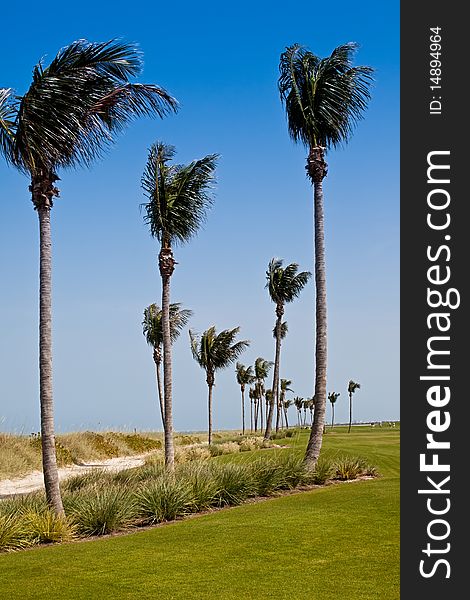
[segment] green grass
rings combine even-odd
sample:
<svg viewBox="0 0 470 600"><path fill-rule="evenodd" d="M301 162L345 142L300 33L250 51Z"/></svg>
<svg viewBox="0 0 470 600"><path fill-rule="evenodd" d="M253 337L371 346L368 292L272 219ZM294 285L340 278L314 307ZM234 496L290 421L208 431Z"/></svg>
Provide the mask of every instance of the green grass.
<svg viewBox="0 0 470 600"><path fill-rule="evenodd" d="M343 598L350 600L397 600L399 596L399 430L356 428L348 435L341 427L325 436L325 456L361 456L379 468L380 479L337 484L315 490L244 505L131 534L92 541L32 549L0 556L0 569L3 595L8 598L37 599L54 597L62 599L116 598L123 599L202 600L215 598L223 600L263 600L267 599L324 600ZM219 456L211 460L236 463L242 460L255 460L272 452L283 452L273 449ZM298 436L275 442L288 444L300 454L305 446L308 433L303 431Z"/></svg>

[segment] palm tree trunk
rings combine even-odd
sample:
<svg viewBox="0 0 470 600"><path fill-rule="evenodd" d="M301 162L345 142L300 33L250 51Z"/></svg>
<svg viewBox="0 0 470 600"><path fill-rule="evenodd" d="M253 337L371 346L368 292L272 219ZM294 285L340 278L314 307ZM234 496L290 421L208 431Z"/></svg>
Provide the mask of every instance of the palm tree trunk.
<svg viewBox="0 0 470 600"><path fill-rule="evenodd" d="M253 433L253 400L250 396L250 432Z"/></svg>
<svg viewBox="0 0 470 600"><path fill-rule="evenodd" d="M157 391L158 389L159 402L163 427L165 428L164 404L162 388L160 368L160 364L159 362L155 362L156 371Z"/></svg>
<svg viewBox="0 0 470 600"><path fill-rule="evenodd" d="M211 445L212 441L212 393L213 385L208 384L208 444Z"/></svg>
<svg viewBox="0 0 470 600"><path fill-rule="evenodd" d="M305 457L305 462L308 468L314 468L320 455L325 420L326 402L327 350L327 309L325 248L324 233L324 209L322 180L326 174L326 164L323 159L323 151L319 149L312 149L309 158L308 164L311 168L312 177L314 186L315 274L316 302L316 337L315 360L315 387L314 396L316 400L315 413Z"/></svg>
<svg viewBox="0 0 470 600"><path fill-rule="evenodd" d="M245 409L244 392L244 388L241 389L242 403L242 435L245 435Z"/></svg>
<svg viewBox="0 0 470 600"><path fill-rule="evenodd" d="M332 404L332 426L331 426L333 430L334 424L334 404Z"/></svg>
<svg viewBox="0 0 470 600"><path fill-rule="evenodd" d="M170 317L169 313L170 301L170 282L175 263L171 248L162 246L159 256L159 266L162 279L162 322L163 354L164 414L165 463L166 468L170 471L174 471L175 466L174 459L173 425L172 408L172 350L170 330Z"/></svg>
<svg viewBox="0 0 470 600"><path fill-rule="evenodd" d="M43 471L47 503L56 514L63 515L64 511L60 491L55 446L52 375L52 247L50 217L51 205L47 203L37 207L39 221L40 243L40 279L39 302L39 365L40 387L41 429L42 457Z"/></svg>
<svg viewBox="0 0 470 600"><path fill-rule="evenodd" d="M352 393L349 393L349 401L350 399L349 406L349 422L348 433L350 432L352 423Z"/></svg>
<svg viewBox="0 0 470 600"><path fill-rule="evenodd" d="M289 429L288 418L288 412L286 407L284 410L284 411L286 427L286 429Z"/></svg>
<svg viewBox="0 0 470 600"><path fill-rule="evenodd" d="M264 436L265 441L269 439L271 434L274 408L275 404L277 409L276 432L279 431L279 373L280 359L281 337L281 325L283 313L283 306L278 305L276 309L276 340L275 357L273 377L273 385L272 387L273 397L269 407L269 411L267 415L266 424L266 428Z"/></svg>
<svg viewBox="0 0 470 600"><path fill-rule="evenodd" d="M263 411L263 395L261 395L261 397L259 401L260 419L260 431L262 431L264 426Z"/></svg>

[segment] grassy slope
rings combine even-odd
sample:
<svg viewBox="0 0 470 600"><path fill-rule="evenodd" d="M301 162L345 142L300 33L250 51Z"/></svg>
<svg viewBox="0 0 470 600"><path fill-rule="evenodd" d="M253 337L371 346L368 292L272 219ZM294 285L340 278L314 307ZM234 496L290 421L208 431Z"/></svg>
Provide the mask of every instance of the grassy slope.
<svg viewBox="0 0 470 600"><path fill-rule="evenodd" d="M354 454L360 454L377 464L383 476L379 480L347 483L234 508L130 535L95 541L44 548L0 556L0 575L2 595L9 598L37 599L54 597L64 599L114 598L118 599L157 598L164 600L202 600L212 598L224 600L288 599L331 600L341 598L352 600L395 600L399 598L399 458L397 431L356 428L351 435L337 431L325 437L325 448L328 453L346 449ZM306 441L305 433L295 442L300 451ZM239 460L256 454L239 455Z"/></svg>

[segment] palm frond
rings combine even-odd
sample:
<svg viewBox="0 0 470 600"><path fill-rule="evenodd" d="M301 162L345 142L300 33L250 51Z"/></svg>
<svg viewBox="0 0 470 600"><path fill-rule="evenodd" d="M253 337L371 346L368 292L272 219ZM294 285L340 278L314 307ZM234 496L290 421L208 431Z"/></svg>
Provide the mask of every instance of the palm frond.
<svg viewBox="0 0 470 600"><path fill-rule="evenodd" d="M144 318L142 323L144 335L148 344L155 348L161 347L163 343L162 312L161 308L157 304L152 304L144 310ZM187 324L193 313L190 309L181 309L181 303L173 303L169 305L170 328L170 336L172 344L178 338L182 330Z"/></svg>
<svg viewBox="0 0 470 600"><path fill-rule="evenodd" d="M217 334L213 325L200 336L198 336L190 331L191 350L194 358L202 368L208 371L214 371L225 368L237 360L237 359L250 343L247 339L235 343L235 339L239 332L240 328L236 327L230 330L224 330Z"/></svg>
<svg viewBox="0 0 470 600"><path fill-rule="evenodd" d="M329 57L321 59L299 44L288 47L281 55L279 67L280 73L278 84L281 100L285 107L289 133L293 140L311 147L320 146L327 148L348 141L358 121L363 118L363 114L369 100L373 69L367 66L352 67L352 61L358 45L354 43L347 43L335 49Z"/></svg>
<svg viewBox="0 0 470 600"><path fill-rule="evenodd" d="M15 164L21 169L32 173L47 169L72 166L79 164L89 165L115 139L115 135L133 118L144 115L161 116L177 109L177 101L159 86L134 83L129 83L129 78L139 73L141 64L140 55L134 46L114 41L95 43L79 40L59 52L49 66L44 69L40 62L33 71L33 80L27 92L20 100L16 122L17 127L13 156Z"/></svg>
<svg viewBox="0 0 470 600"><path fill-rule="evenodd" d="M183 243L195 235L205 220L207 212L212 203L210 191L215 181L215 171L219 155L213 154L192 162L188 165L167 165L174 155L174 148L160 142L151 146L146 167L141 181L144 192L150 201L143 205L145 211L144 220L149 226L151 234L161 242L165 239L172 243Z"/></svg>
<svg viewBox="0 0 470 600"><path fill-rule="evenodd" d="M14 98L12 94L12 90L8 88L0 88L0 154L2 154L8 162L12 162L12 158L13 146L15 138L16 130L15 120L17 111L17 106Z"/></svg>
<svg viewBox="0 0 470 600"><path fill-rule="evenodd" d="M268 291L273 302L283 304L292 302L300 293L305 286L311 276L310 272L303 272L297 273L299 265L296 263L292 263L282 268L283 260L273 258L270 262L266 274L267 283L265 287Z"/></svg>

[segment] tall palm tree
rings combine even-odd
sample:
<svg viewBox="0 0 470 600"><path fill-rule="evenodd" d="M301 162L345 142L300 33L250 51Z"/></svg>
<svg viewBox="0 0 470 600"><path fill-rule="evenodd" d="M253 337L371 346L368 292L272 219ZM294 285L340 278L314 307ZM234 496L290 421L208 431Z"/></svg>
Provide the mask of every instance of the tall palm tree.
<svg viewBox="0 0 470 600"><path fill-rule="evenodd" d="M352 380L350 380L348 384L349 404L349 422L348 433L350 432L352 423L352 397L356 390L361 388L359 387L361 387L359 383L357 383Z"/></svg>
<svg viewBox="0 0 470 600"><path fill-rule="evenodd" d="M357 45L353 43L338 46L329 57L320 58L298 44L287 47L280 57L280 75L278 84L281 99L286 111L289 135L294 141L303 143L309 150L306 169L314 188L315 267L316 309L315 386L314 394L317 400L315 416L305 457L306 466L313 469L321 451L326 409L327 330L326 270L325 261L323 193L323 180L327 174L326 151L348 141L357 122L361 119L369 101L373 69L367 66L352 67L352 61Z"/></svg>
<svg viewBox="0 0 470 600"><path fill-rule="evenodd" d="M289 429L288 416L288 408L293 405L293 400L291 399L287 399L283 401L283 405L282 405L284 412L286 424L286 428Z"/></svg>
<svg viewBox="0 0 470 600"><path fill-rule="evenodd" d="M302 397L296 396L293 400L293 402L297 410L298 424L299 427L301 427L301 413L303 406L304 399Z"/></svg>
<svg viewBox="0 0 470 600"><path fill-rule="evenodd" d="M302 272L298 273L298 263L292 263L283 268L283 260L274 258L270 261L266 274L267 282L265 287L267 288L271 299L276 304L276 333L275 356L273 376L273 385L274 403L270 406L266 421L266 427L264 438L269 439L271 433L274 404L278 408L279 396L279 379L280 357L282 329L282 320L285 304L291 302L298 297L311 275L311 272Z"/></svg>
<svg viewBox="0 0 470 600"><path fill-rule="evenodd" d="M254 406L256 410L256 392L254 388L250 387L249 391L250 405L250 432L256 431L256 427L254 419L255 415L254 414ZM255 425L255 430L254 428Z"/></svg>
<svg viewBox="0 0 470 600"><path fill-rule="evenodd" d="M282 412L284 406L285 400L285 395L287 391L295 391L288 387L292 384L292 380L284 379L281 378L280 383L280 391L277 410L278 412L277 417L276 428L276 432L280 431L279 430L279 416Z"/></svg>
<svg viewBox="0 0 470 600"><path fill-rule="evenodd" d="M334 420L335 404L340 394L341 393L332 392L328 394L328 399L331 403L332 409L332 419L331 428L335 427L334 426Z"/></svg>
<svg viewBox="0 0 470 600"><path fill-rule="evenodd" d="M242 435L245 435L245 401L244 394L246 385L251 385L255 380L252 366L245 367L242 363L236 362L236 373L237 383L240 385L242 401Z"/></svg>
<svg viewBox="0 0 470 600"><path fill-rule="evenodd" d="M189 331L192 355L197 362L206 372L206 380L208 387L208 443L211 444L212 440L212 392L215 382L215 375L216 371L226 368L235 361L248 346L250 342L246 340L235 342L235 339L239 332L240 326L229 330L224 330L217 334L214 326L212 326L199 337L191 331Z"/></svg>
<svg viewBox="0 0 470 600"><path fill-rule="evenodd" d="M15 96L11 90L0 90L0 151L9 163L29 177L31 198L39 220L40 263L39 302L39 364L42 456L45 487L48 504L58 515L63 513L58 477L55 447L52 377L52 358L51 210L60 190L56 187L59 169L81 165L89 166L110 144L121 129L133 118L144 115L164 116L177 108L177 103L165 90L155 85L133 83L129 80L140 73L142 62L135 46L115 41L96 43L79 40L60 50L47 67L41 62L34 67L31 86L23 96Z"/></svg>
<svg viewBox="0 0 470 600"><path fill-rule="evenodd" d="M165 422L164 413L164 402L161 381L161 364L163 356L162 351L163 341L162 318L162 311L158 305L154 303L144 309L144 316L142 324L143 328L143 333L147 342L153 349L153 358L155 363L158 395L163 427ZM174 303L169 305L170 323L170 337L172 344L178 338L182 330L187 324L193 313L190 309L181 309L181 303Z"/></svg>
<svg viewBox="0 0 470 600"><path fill-rule="evenodd" d="M212 154L186 165L169 164L175 153L175 147L157 141L150 149L146 166L142 179L142 187L150 202L144 205L145 213L144 221L149 225L151 235L160 242L159 269L162 281L162 326L163 348L164 402L165 424L164 428L165 446L165 464L168 470L174 470L173 418L172 413L172 369L170 315L170 282L176 263L173 253L173 245L185 243L195 235L206 217L207 210L212 204L210 189L215 180L215 171L218 155Z"/></svg>
<svg viewBox="0 0 470 600"><path fill-rule="evenodd" d="M255 387L259 401L259 406L262 413L262 411L262 401L264 397L265 393L265 386L264 384L265 380L268 376L273 363L262 358L263 357L258 357L255 361L254 368L256 383ZM263 429L263 425L261 421L261 430ZM262 414L261 415L262 420Z"/></svg>

